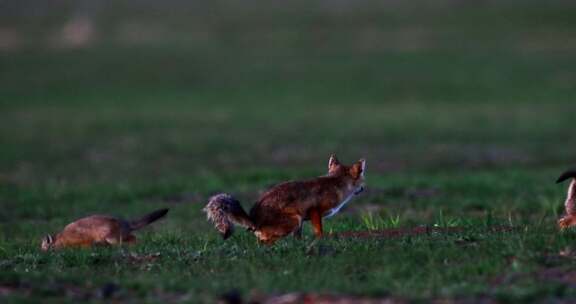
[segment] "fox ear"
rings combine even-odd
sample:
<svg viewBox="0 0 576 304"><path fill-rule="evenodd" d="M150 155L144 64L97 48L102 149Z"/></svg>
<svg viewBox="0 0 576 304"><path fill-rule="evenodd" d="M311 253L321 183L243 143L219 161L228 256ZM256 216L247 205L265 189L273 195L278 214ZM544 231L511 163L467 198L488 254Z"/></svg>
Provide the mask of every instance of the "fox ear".
<svg viewBox="0 0 576 304"><path fill-rule="evenodd" d="M334 167L340 165L340 163L336 157L335 153L330 156L328 167L329 170Z"/></svg>
<svg viewBox="0 0 576 304"><path fill-rule="evenodd" d="M364 177L364 174L366 166L366 161L363 159L361 159L353 165L352 166L351 170L351 174L356 178Z"/></svg>
<svg viewBox="0 0 576 304"><path fill-rule="evenodd" d="M47 244L51 244L53 243L53 239L52 235L49 234L47 235L43 238L43 241L47 243Z"/></svg>
<svg viewBox="0 0 576 304"><path fill-rule="evenodd" d="M49 234L42 238L41 247L41 249L45 251L49 250L54 242L53 236Z"/></svg>

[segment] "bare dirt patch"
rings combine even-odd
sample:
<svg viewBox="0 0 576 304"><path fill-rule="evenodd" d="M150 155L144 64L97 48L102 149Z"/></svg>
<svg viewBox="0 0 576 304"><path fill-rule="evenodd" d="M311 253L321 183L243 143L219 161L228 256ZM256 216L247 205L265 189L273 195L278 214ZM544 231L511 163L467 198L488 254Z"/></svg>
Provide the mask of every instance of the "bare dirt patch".
<svg viewBox="0 0 576 304"><path fill-rule="evenodd" d="M230 292L221 296L218 303L223 304L239 304L243 303L262 304L307 304L311 303L320 304L398 304L411 303L411 301L399 297L387 296L376 296L372 297L349 295L324 294L318 293L292 293L272 295L263 295L254 292L244 299L236 292ZM486 304L497 303L497 301L489 297L481 296L482 297L460 298L438 298L428 300L428 303L448 304L481 303Z"/></svg>
<svg viewBox="0 0 576 304"><path fill-rule="evenodd" d="M572 288L576 288L576 267L563 265L561 266L546 268L542 268L532 272L526 273L511 273L499 276L493 280L492 285L495 286L510 285L525 280L534 280L544 282L555 282Z"/></svg>
<svg viewBox="0 0 576 304"><path fill-rule="evenodd" d="M260 304L306 304L310 303L321 304L334 304L338 303L345 304L377 304L375 303L384 304L382 303L391 304L408 303L408 301L399 298L389 297L365 297L361 296L339 295L320 294L312 293L290 293L278 295L264 295L254 294L248 297L248 301L243 301L242 297L236 293L232 292L226 294L221 297L218 303L223 304L257 303Z"/></svg>
<svg viewBox="0 0 576 304"><path fill-rule="evenodd" d="M328 234L329 237L338 238L356 238L360 239L373 238L394 238L408 236L440 234L451 234L463 232L469 229L465 227L439 227L419 226L421 227L405 228L394 228L377 230L355 231L341 232ZM490 232L512 232L517 230L517 227L507 226L493 226L486 229Z"/></svg>

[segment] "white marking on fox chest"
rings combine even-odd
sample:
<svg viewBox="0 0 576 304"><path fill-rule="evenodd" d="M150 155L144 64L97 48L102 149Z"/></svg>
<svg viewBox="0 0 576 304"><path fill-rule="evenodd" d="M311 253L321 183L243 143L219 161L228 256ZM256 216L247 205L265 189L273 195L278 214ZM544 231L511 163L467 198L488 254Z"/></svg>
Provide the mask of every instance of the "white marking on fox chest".
<svg viewBox="0 0 576 304"><path fill-rule="evenodd" d="M352 193L345 198L339 205L332 209L328 210L324 216L326 218L334 216L335 214L339 212L342 207L350 201L355 194L353 191Z"/></svg>

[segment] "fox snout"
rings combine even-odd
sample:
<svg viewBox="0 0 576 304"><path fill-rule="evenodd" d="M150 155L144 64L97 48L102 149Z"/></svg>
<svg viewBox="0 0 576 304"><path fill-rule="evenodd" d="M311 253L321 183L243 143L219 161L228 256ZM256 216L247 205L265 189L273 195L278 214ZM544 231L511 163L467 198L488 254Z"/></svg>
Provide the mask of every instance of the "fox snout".
<svg viewBox="0 0 576 304"><path fill-rule="evenodd" d="M354 192L355 195L359 195L361 193L365 190L365 187L363 186L361 186L357 188Z"/></svg>

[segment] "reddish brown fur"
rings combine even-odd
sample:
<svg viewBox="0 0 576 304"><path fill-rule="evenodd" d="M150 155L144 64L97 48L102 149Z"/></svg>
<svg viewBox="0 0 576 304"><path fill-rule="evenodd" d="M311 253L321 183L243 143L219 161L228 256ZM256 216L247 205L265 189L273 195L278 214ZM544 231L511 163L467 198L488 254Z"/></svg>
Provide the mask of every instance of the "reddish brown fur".
<svg viewBox="0 0 576 304"><path fill-rule="evenodd" d="M576 226L576 217L572 215L567 215L558 220L558 224L560 228L561 229L565 229L574 226Z"/></svg>
<svg viewBox="0 0 576 304"><path fill-rule="evenodd" d="M98 244L119 244L129 241L134 242L135 238L128 228L128 223L124 221L111 217L102 215L95 215L80 219L66 226L63 231L57 234L54 241L53 248L58 249L65 247L89 247Z"/></svg>
<svg viewBox="0 0 576 304"><path fill-rule="evenodd" d="M322 218L328 214L330 210L337 207L347 197L360 192L364 181L363 172L365 164L363 159L351 166L345 166L340 164L334 155L329 161L329 171L328 175L304 181L293 181L280 184L274 187L262 195L258 201L252 208L248 216L237 213L233 215L226 208L211 200L205 209L210 219L214 219L217 210L224 212L234 222L250 223L250 228L261 242L269 244L291 233L299 235L303 221L310 220L313 226L314 232L317 237L321 237L323 233L322 224ZM228 223L226 222L222 226L228 227ZM221 223L215 222L217 227ZM226 237L230 234L222 234Z"/></svg>
<svg viewBox="0 0 576 304"><path fill-rule="evenodd" d="M127 221L110 216L102 215L93 215L75 221L69 224L60 232L53 236L48 236L43 239L42 246L42 250L55 249L59 249L67 247L90 247L96 245L114 245L119 244L134 243L136 239L132 232L152 222L165 215L168 210L164 209L153 212L137 221Z"/></svg>

